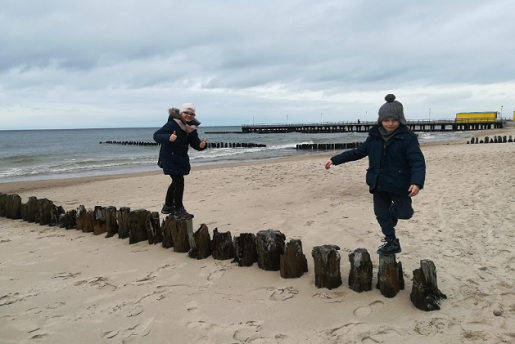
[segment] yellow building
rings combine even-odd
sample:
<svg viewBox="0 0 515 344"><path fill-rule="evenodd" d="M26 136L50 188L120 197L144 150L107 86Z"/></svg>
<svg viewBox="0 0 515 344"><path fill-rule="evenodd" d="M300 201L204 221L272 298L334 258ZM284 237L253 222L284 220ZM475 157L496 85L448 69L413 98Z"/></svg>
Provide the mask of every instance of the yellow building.
<svg viewBox="0 0 515 344"><path fill-rule="evenodd" d="M498 112L491 111L493 112L472 112L456 113L456 123L489 123L496 122L497 118ZM514 119L515 117L515 111L514 113Z"/></svg>

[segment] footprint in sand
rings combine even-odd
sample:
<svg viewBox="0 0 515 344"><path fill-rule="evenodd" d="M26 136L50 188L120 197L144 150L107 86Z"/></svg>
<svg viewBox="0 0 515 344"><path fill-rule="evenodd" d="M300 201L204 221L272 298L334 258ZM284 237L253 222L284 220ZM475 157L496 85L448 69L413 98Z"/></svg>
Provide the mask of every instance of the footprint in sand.
<svg viewBox="0 0 515 344"><path fill-rule="evenodd" d="M312 296L314 298L319 298L323 300L327 303L341 303L346 293L344 292L324 292L320 293L317 293Z"/></svg>
<svg viewBox="0 0 515 344"><path fill-rule="evenodd" d="M278 334L271 338L269 337L261 337L252 339L247 343L254 344L295 344L299 342L296 338L286 335L282 334Z"/></svg>
<svg viewBox="0 0 515 344"><path fill-rule="evenodd" d="M367 335L365 334L360 342L364 344L389 343L398 343L405 339L406 334L402 333L398 330L389 328L391 329L383 329L379 331L375 331Z"/></svg>
<svg viewBox="0 0 515 344"><path fill-rule="evenodd" d="M378 300L373 302L367 306L360 307L356 309L355 309L353 313L356 317L361 318L368 316L373 313L373 312L381 309L384 307L384 303Z"/></svg>
<svg viewBox="0 0 515 344"><path fill-rule="evenodd" d="M191 301L187 303L186 308L188 312L192 313L196 313L197 311L198 306L197 302L193 301Z"/></svg>

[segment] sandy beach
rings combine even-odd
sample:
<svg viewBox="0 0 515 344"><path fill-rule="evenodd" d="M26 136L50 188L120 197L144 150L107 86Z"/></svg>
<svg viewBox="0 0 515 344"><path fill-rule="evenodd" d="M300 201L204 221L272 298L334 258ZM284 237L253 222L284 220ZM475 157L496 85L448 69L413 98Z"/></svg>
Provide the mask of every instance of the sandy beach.
<svg viewBox="0 0 515 344"><path fill-rule="evenodd" d="M358 248L368 248L376 270L378 263L376 250L382 236L373 212L371 195L365 182L367 159L326 169L322 166L332 154L281 159L270 161L196 168L186 178L185 207L195 215L194 228L206 223L210 230L231 231L232 236L269 229L280 230L288 239L301 239L310 270L299 279L281 279L279 272L261 271L255 263L252 267L239 267L230 261L189 259L187 255L144 242L129 245L128 241L69 230L0 218L0 343L313 343L515 343L515 143L470 145L461 140L422 145L427 165L426 186L414 200L415 216L397 226L403 252L396 257L403 265L406 288L393 298L386 298L376 289L361 294L348 289L349 252ZM0 192L20 194L24 203L31 196L50 199L67 210L83 205L89 208L99 205L160 211L170 179L160 173L137 174L34 182L0 184ZM439 289L449 298L441 303L441 311L427 312L416 309L410 301L413 271L422 259L431 259L436 265ZM343 285L335 289L318 289L314 283L312 248L324 244L340 246ZM511 126L503 130L477 132L478 137L515 134L515 128Z"/></svg>

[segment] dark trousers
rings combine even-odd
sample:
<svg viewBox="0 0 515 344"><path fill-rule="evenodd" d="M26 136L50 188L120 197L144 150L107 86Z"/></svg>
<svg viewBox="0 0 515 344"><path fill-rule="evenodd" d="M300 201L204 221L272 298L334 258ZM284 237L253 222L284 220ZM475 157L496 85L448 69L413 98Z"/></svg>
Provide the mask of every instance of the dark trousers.
<svg viewBox="0 0 515 344"><path fill-rule="evenodd" d="M172 182L169 187L166 196L165 205L170 206L174 205L175 208L178 209L183 206L184 182L184 175L170 175Z"/></svg>
<svg viewBox="0 0 515 344"><path fill-rule="evenodd" d="M373 195L374 213L386 239L395 239L395 229L392 220L392 216L398 219L410 219L413 215L414 211L412 207L412 199L408 196L403 196L387 192L375 191Z"/></svg>

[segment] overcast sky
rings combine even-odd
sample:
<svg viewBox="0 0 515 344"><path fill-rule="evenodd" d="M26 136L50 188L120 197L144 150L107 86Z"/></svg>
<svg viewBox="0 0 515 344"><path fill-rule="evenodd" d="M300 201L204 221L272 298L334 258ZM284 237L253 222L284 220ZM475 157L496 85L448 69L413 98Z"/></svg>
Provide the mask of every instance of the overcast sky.
<svg viewBox="0 0 515 344"><path fill-rule="evenodd" d="M372 1L212 0L198 1L148 0L144 1L0 0L0 129L128 127L160 127L166 120L168 107L179 107L184 102L193 102L197 108L197 118L205 125L238 125L248 123L284 123L374 120L386 94L393 93L403 105L407 119L452 118L460 111L502 111L504 117L512 117L515 109L515 19L515 0Z"/></svg>

